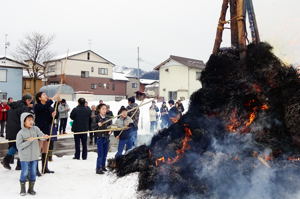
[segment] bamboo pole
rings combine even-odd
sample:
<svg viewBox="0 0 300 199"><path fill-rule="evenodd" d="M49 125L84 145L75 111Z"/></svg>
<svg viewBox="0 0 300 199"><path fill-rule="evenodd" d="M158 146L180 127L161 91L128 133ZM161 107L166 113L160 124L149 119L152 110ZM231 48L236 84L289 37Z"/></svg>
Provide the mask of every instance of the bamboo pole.
<svg viewBox="0 0 300 199"><path fill-rule="evenodd" d="M57 100L55 105L54 108L54 112L56 112L56 114L52 115L52 121L50 131L50 137L52 136L53 132L53 128L55 119L57 112L57 111L59 100ZM51 139L50 139L47 144L47 150L45 158L44 164L42 168L42 174L44 174L47 162L48 162L48 158L49 150ZM56 95L60 96L59 95L61 91L63 80L62 76L61 75L60 86ZM69 54L68 50L67 53L65 61L62 69L61 72L65 73L65 66L67 62L68 56L68 52Z"/></svg>
<svg viewBox="0 0 300 199"><path fill-rule="evenodd" d="M229 0L223 0L223 2L220 16L217 29L215 41L213 49L213 54L215 54L219 51L222 41L222 39L224 27L226 16L226 14L228 7Z"/></svg>
<svg viewBox="0 0 300 199"><path fill-rule="evenodd" d="M134 112L130 118L132 119L134 117L138 110L138 108L136 108L135 112ZM117 137L117 138L121 138L120 137L122 134L124 130L123 129ZM145 99L143 99L140 104L141 105L137 106L138 107L142 105L144 100ZM148 102L148 103L153 101L151 100L149 101Z"/></svg>
<svg viewBox="0 0 300 199"><path fill-rule="evenodd" d="M239 44L238 46L238 36L237 19L236 21L237 17L237 3L236 1L238 0L230 0L230 14L231 22L230 20L231 37L231 46L234 48L238 48Z"/></svg>
<svg viewBox="0 0 300 199"><path fill-rule="evenodd" d="M48 139L58 137L56 138L61 137L65 137L71 135L87 134L92 133L106 132L115 131L125 130L129 128L108 128L110 129L98 130L89 131L77 132L73 133L75 132L73 132L65 134L59 135L60 134L56 135L55 135L40 137L34 137L33 140L44 139ZM13 143L17 141L15 140L12 140L8 141L0 142L0 144L4 144ZM29 140L24 140L27 141Z"/></svg>
<svg viewBox="0 0 300 199"><path fill-rule="evenodd" d="M237 16L238 34L238 39L240 54L240 59L243 60L246 56L246 38L245 21L245 1L243 0L237 0Z"/></svg>

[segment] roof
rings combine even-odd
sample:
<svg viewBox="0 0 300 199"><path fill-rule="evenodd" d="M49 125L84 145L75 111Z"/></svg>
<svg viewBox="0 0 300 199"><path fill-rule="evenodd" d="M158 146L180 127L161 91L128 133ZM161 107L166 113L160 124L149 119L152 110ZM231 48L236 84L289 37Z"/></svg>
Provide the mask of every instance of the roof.
<svg viewBox="0 0 300 199"><path fill-rule="evenodd" d="M68 58L73 57L73 56L88 52L91 52L95 54L103 59L109 63L115 66L115 64L106 59L98 54L91 50L85 50L83 51L78 51L66 53L56 56L49 60L45 62L44 63L44 64L50 62L57 61Z"/></svg>
<svg viewBox="0 0 300 199"><path fill-rule="evenodd" d="M171 55L168 59L160 64L153 69L155 70L159 70L159 68L167 63L172 60L174 60L188 67L195 68L204 69L205 67L205 65L203 61L201 60L194 59L188 58L177 56Z"/></svg>
<svg viewBox="0 0 300 199"><path fill-rule="evenodd" d="M125 74L116 72L113 72L113 76L112 79L115 80L125 81L129 81L129 80L126 76Z"/></svg>
<svg viewBox="0 0 300 199"><path fill-rule="evenodd" d="M18 61L10 57L6 56L1 56L0 54L0 60L5 60L3 59L10 60L8 61L14 62L21 65L25 67L27 67L29 66L24 63ZM1 66L3 66L2 64Z"/></svg>
<svg viewBox="0 0 300 199"><path fill-rule="evenodd" d="M140 83L143 84L148 85L152 84L156 82L160 82L158 80L148 79L140 79Z"/></svg>

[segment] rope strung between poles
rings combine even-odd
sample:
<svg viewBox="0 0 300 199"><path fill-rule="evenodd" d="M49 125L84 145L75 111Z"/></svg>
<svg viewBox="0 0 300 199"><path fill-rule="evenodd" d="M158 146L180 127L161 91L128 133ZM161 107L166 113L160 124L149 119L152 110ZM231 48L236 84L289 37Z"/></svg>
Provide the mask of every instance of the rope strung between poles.
<svg viewBox="0 0 300 199"><path fill-rule="evenodd" d="M115 131L126 130L124 129L115 128L111 129L101 130L89 131L73 133L72 131L72 133L68 133L64 135L55 135L50 138L55 137L63 137L63 136L79 134L92 133L102 132L111 131ZM146 102L142 104L142 102L140 105L129 110L127 111L130 112L135 111L135 114L134 112L133 117L136 113L138 109L139 108L145 105L150 103L151 102L153 101L151 99L150 101ZM117 115L108 120L106 120L106 121L102 123L105 124L122 115L120 114L118 115ZM0 142L0 144L4 144L13 143L17 141L15 140L9 140L11 141Z"/></svg>
<svg viewBox="0 0 300 199"><path fill-rule="evenodd" d="M73 133L75 132L59 135L53 135L45 137L34 137L33 140L44 139L48 139L58 137L65 137L71 135L85 134L94 133L104 132L115 131L119 131L129 129L127 128L111 128L102 130L84 131L82 132L77 132ZM2 144L13 143L17 141L15 140L9 140L11 141L0 142L0 144Z"/></svg>

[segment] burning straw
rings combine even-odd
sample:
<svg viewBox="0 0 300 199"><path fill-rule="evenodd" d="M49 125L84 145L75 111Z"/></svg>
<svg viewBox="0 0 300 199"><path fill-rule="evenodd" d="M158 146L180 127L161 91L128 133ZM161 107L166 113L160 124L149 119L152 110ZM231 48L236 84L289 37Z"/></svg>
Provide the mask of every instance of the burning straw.
<svg viewBox="0 0 300 199"><path fill-rule="evenodd" d="M232 49L221 49L219 53L212 55L207 63L206 69L202 73L201 80L203 87L192 95L188 112L176 123L167 129L163 129L154 136L149 146L144 145L134 149L127 154L116 160L110 160L110 165L120 177L133 172L139 172L139 183L138 188L142 196L153 196L183 198L286 198L299 190L300 178L299 165L297 159L287 157L299 157L299 146L295 146L300 136L299 130L300 124L300 78L292 67L285 66L271 51L272 47L264 42L257 45L248 45L247 50L247 56L242 63L239 58L239 51ZM252 156L255 150L256 155Z"/></svg>

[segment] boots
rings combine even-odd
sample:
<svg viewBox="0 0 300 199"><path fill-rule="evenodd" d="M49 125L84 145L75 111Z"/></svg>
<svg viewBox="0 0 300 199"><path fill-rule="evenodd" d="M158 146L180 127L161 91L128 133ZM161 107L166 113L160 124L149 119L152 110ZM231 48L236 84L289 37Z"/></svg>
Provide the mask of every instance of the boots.
<svg viewBox="0 0 300 199"><path fill-rule="evenodd" d="M2 164L4 168L11 170L10 164L11 160L13 157L12 155L6 155L1 162L1 164Z"/></svg>
<svg viewBox="0 0 300 199"><path fill-rule="evenodd" d="M54 171L49 170L48 167L48 160L46 160L46 153L42 153L42 172L43 174L48 173L54 173Z"/></svg>
<svg viewBox="0 0 300 199"><path fill-rule="evenodd" d="M52 150L49 150L48 155L48 161L52 162L53 161L52 156Z"/></svg>
<svg viewBox="0 0 300 199"><path fill-rule="evenodd" d="M34 190L34 186L35 182L33 181L29 181L29 187L27 193L31 195L36 195L36 192Z"/></svg>
<svg viewBox="0 0 300 199"><path fill-rule="evenodd" d="M25 183L27 182L20 182L21 189L20 194L21 196L25 196L26 194L26 184Z"/></svg>
<svg viewBox="0 0 300 199"><path fill-rule="evenodd" d="M10 163L10 164L14 164L14 156L12 156Z"/></svg>
<svg viewBox="0 0 300 199"><path fill-rule="evenodd" d="M36 174L39 178L40 177L42 176L39 170L39 167L37 163L37 169Z"/></svg>
<svg viewBox="0 0 300 199"><path fill-rule="evenodd" d="M21 165L19 157L17 160L17 164L15 170L21 170Z"/></svg>

